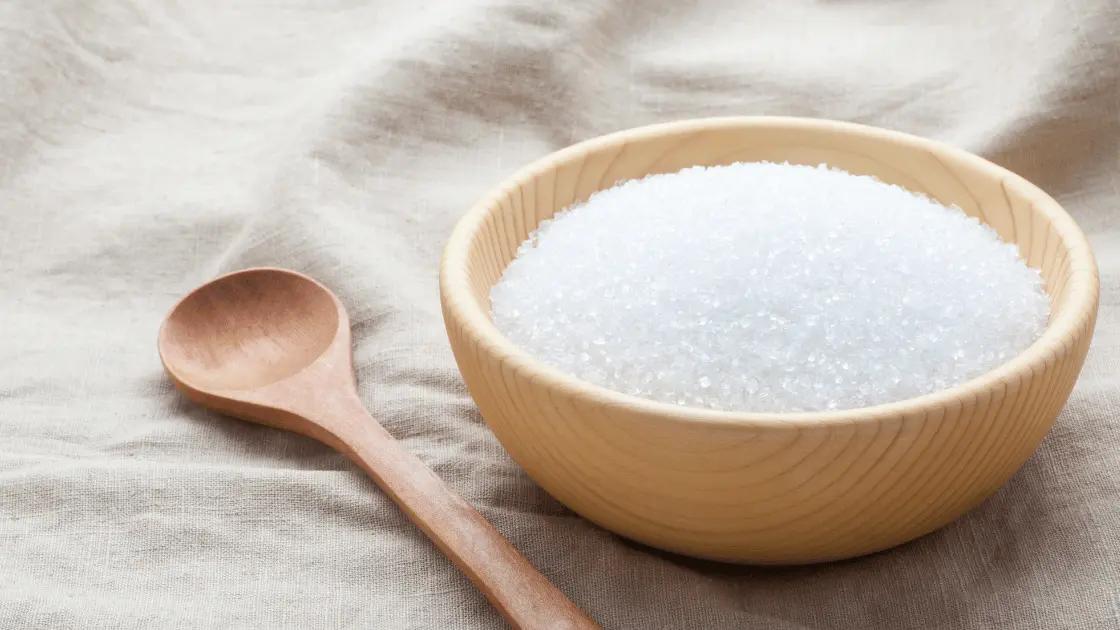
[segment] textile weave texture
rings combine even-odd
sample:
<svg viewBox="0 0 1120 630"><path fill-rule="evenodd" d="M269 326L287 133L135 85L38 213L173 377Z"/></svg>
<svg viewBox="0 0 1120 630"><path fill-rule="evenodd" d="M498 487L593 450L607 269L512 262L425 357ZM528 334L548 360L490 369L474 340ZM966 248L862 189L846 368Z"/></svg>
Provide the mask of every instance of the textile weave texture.
<svg viewBox="0 0 1120 630"><path fill-rule="evenodd" d="M9 0L0 4L0 628L501 628L504 623L475 590L352 464L312 440L223 418L186 403L163 375L154 346L159 322L180 294L215 275L247 266L282 265L310 274L335 290L351 312L360 394L373 414L492 522L572 599L608 628L1120 629L1120 5L1114 0L683 2L460 0L443 2L330 0L158 1ZM513 463L482 421L460 379L443 331L436 286L439 253L457 219L487 190L523 164L568 144L615 130L683 118L746 114L815 116L878 125L950 142L1016 171L1056 197L1086 231L1101 265L1102 302L1095 340L1073 396L1035 456L992 498L956 522L913 543L865 558L821 566L763 569L697 561L643 548L587 523L550 498Z"/></svg>

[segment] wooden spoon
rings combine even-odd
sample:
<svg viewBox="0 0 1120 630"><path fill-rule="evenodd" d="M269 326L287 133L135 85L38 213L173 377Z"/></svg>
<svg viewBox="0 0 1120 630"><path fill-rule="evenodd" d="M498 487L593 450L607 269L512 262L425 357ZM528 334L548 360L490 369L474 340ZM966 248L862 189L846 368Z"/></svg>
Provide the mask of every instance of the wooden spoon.
<svg viewBox="0 0 1120 630"><path fill-rule="evenodd" d="M175 306L161 328L158 345L162 363L178 388L191 400L227 415L310 436L349 456L472 581L509 622L516 628L595 628L599 627L538 572L484 517L449 489L426 465L400 445L365 409L357 394L351 354L349 320L343 305L331 291L308 277L289 270L261 268L230 273L192 291Z"/></svg>

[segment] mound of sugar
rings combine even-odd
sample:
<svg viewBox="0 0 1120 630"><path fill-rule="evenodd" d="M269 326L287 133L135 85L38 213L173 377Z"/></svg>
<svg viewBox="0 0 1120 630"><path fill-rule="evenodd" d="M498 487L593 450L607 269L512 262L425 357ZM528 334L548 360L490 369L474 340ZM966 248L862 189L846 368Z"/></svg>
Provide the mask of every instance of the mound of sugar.
<svg viewBox="0 0 1120 630"><path fill-rule="evenodd" d="M757 412L781 412L855 408L904 399L952 386L990 370L1028 347L1044 331L1050 306L1038 272L1025 266L1014 246L1001 242L993 230L960 211L876 179L829 168L767 163L740 163L718 167L699 167L622 183L564 211L535 230L491 292L492 315L499 330L538 359L582 379L624 393L682 405Z"/></svg>

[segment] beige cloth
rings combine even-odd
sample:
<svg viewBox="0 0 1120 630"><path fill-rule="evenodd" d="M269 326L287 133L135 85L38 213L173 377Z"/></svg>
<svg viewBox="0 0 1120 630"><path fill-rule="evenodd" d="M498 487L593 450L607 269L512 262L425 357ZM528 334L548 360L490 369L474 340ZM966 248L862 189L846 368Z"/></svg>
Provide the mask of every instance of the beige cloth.
<svg viewBox="0 0 1120 630"><path fill-rule="evenodd" d="M312 274L337 291L352 313L360 394L376 417L481 511L576 602L609 628L1119 628L1120 620L1120 207L1120 5L1114 0L839 2L540 2L511 0L430 2L7 0L0 13L0 628L499 628L502 622L470 585L352 465L311 440L222 418L183 402L162 373L153 344L160 319L181 292L221 272L254 265L284 265ZM454 223L481 194L523 163L575 141L622 128L689 117L755 113L817 116L864 122L937 138L975 151L1030 178L1061 201L1090 236L1102 268L1103 296L1096 340L1072 399L1035 457L991 500L944 530L892 551L833 565L780 569L732 567L680 558L631 544L576 517L534 485L500 448L465 392L444 336L437 296L437 259Z"/></svg>

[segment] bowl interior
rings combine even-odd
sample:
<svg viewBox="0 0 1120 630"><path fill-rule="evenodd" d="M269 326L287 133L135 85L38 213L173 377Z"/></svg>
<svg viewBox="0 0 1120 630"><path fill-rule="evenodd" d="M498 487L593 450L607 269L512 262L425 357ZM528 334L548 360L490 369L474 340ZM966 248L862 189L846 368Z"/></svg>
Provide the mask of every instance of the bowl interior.
<svg viewBox="0 0 1120 630"><path fill-rule="evenodd" d="M743 161L767 161L814 165L824 163L857 174L870 175L954 206L994 228L1004 241L1016 244L1024 261L1041 271L1051 302L1050 328L1078 305L1069 298L1079 272L1088 280L1091 264L1076 264L1075 251L1088 248L1078 228L1050 197L1017 175L961 150L908 135L851 124L795 119L713 119L710 120L649 127L599 138L566 149L526 168L512 179L510 184L481 202L472 217L478 222L468 240L466 256L466 278L476 305L489 317L489 292L522 243L539 224L561 210L619 182L652 174L674 172L692 165L717 165Z"/></svg>

